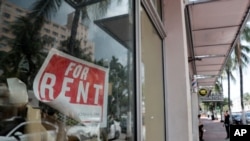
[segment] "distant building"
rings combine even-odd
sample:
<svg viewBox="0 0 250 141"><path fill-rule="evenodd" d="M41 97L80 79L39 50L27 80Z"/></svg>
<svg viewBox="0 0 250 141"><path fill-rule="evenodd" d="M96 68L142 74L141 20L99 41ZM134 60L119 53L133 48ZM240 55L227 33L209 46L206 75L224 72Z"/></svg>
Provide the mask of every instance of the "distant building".
<svg viewBox="0 0 250 141"><path fill-rule="evenodd" d="M46 22L41 30L41 36L44 36L52 41L53 42L49 45L44 48L48 50L52 48L56 48L60 46L60 42L66 40L70 35L71 31L71 27L73 19L74 13L69 13L67 19L67 24L65 25L60 25L56 23L54 23L50 21L46 21ZM0 0L0 38L8 37L9 38L14 38L14 36L10 31L9 27L8 26L10 23L15 21L17 17L21 16L25 16L29 11L18 6L6 0ZM94 47L95 49L94 43L88 40L87 37L88 32L86 27L82 24L79 22L76 39L80 40L81 41L80 45L82 49L85 48L89 48L87 52L91 52L92 56L91 56L93 61L94 57ZM6 43L2 41L0 43L0 51L10 51L11 47Z"/></svg>

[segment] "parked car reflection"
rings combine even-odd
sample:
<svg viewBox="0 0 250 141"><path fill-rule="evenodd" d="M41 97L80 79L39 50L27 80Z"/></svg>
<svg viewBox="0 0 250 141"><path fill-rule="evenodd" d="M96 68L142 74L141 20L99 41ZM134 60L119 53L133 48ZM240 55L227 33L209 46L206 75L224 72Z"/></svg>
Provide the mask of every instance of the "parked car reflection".
<svg viewBox="0 0 250 141"><path fill-rule="evenodd" d="M71 139L74 138L78 138L76 139L80 141L93 138L98 137L99 137L99 126L86 126L82 124L77 124L79 125L72 126L67 128L67 134L66 132L68 140L69 141L73 140Z"/></svg>
<svg viewBox="0 0 250 141"><path fill-rule="evenodd" d="M7 119L1 120L0 125L0 136L4 136L8 134L10 131L21 123L25 122L25 119L24 118L19 116L14 116L16 117L12 117ZM23 129L20 128L19 131L22 132L23 132Z"/></svg>
<svg viewBox="0 0 250 141"><path fill-rule="evenodd" d="M115 120L113 120L113 122L112 120L109 128L108 139L110 140L114 139L118 139L120 137L121 133L121 129L120 122Z"/></svg>
<svg viewBox="0 0 250 141"><path fill-rule="evenodd" d="M49 122L45 121L39 122L41 121L22 121L22 119L18 117L15 117L13 118L1 121L0 125L1 127L0 136L0 140L3 141L35 141L33 140L40 141L56 141L57 138L58 128L57 126Z"/></svg>
<svg viewBox="0 0 250 141"><path fill-rule="evenodd" d="M67 131L66 135L67 134L68 141L70 141L76 138L78 139L76 140L82 141L94 138L103 138L103 137L100 132L101 132L99 125L87 125L80 124L70 127L68 127ZM118 139L120 137L121 133L121 129L120 122L116 121L117 120L113 120L109 122L109 128L107 130L108 135L104 135L109 139L107 140L111 140Z"/></svg>
<svg viewBox="0 0 250 141"><path fill-rule="evenodd" d="M250 124L250 112L246 112L246 123L249 124Z"/></svg>
<svg viewBox="0 0 250 141"><path fill-rule="evenodd" d="M232 120L233 124L240 125L238 124L242 124L242 117L240 113L233 113L232 116Z"/></svg>

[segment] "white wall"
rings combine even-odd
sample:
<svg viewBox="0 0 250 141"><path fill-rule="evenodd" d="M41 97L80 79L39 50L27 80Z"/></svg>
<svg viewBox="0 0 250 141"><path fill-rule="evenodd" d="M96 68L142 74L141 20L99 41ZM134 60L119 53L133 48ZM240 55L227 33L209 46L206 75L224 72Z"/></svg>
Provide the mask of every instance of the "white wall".
<svg viewBox="0 0 250 141"><path fill-rule="evenodd" d="M165 44L165 52L166 78L166 84L167 123L167 141L193 141L192 121L191 100L190 85L188 63L186 31L184 13L184 5L183 0L163 0L164 18L164 25L167 32L167 36L164 42Z"/></svg>

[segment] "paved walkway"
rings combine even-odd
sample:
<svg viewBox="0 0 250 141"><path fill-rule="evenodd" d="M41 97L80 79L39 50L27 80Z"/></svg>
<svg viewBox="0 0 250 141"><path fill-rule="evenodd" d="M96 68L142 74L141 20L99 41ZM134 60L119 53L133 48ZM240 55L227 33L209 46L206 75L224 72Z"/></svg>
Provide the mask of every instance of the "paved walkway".
<svg viewBox="0 0 250 141"><path fill-rule="evenodd" d="M201 117L202 123L203 121L205 131L203 137L204 140L207 141L229 141L229 139L225 140L226 134L225 127L223 127L223 123L218 120L213 120L203 117Z"/></svg>

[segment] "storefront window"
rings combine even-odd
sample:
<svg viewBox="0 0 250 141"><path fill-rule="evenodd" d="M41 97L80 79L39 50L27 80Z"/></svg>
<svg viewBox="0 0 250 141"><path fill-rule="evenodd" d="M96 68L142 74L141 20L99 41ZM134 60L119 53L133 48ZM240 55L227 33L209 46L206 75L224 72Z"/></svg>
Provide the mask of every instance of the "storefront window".
<svg viewBox="0 0 250 141"><path fill-rule="evenodd" d="M144 10L144 8L141 12L141 50L142 60L141 64L142 78L141 77L142 83L142 118L143 123L142 128L142 135L144 141L151 141L155 140L160 141L165 141L165 126L164 93L163 82L164 78L163 73L163 56L162 41L153 25Z"/></svg>
<svg viewBox="0 0 250 141"><path fill-rule="evenodd" d="M133 0L2 0L0 6L0 13L7 13L9 17L3 16L7 14L0 14L0 22L7 20L10 25L0 24L0 29L4 28L11 32L0 32L0 44L2 45L0 49L0 140L50 141L83 141L88 140L95 141L118 140L135 140L135 105L134 101L135 96L134 53L134 38L135 33L134 29Z"/></svg>

